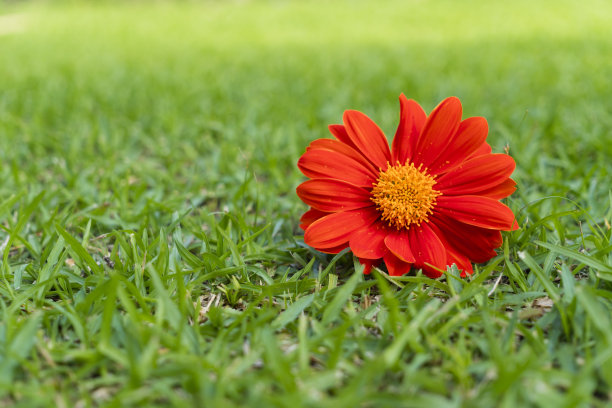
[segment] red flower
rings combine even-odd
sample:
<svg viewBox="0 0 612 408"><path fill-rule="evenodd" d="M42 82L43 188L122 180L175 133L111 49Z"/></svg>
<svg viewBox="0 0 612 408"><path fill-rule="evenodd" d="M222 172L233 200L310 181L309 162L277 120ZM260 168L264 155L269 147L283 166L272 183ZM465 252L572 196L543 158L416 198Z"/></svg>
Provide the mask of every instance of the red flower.
<svg viewBox="0 0 612 408"><path fill-rule="evenodd" d="M498 200L513 194L516 184L510 177L515 167L514 159L505 154L493 154L486 140L488 125L483 117L474 117L461 120L462 108L458 98L450 97L444 100L427 116L419 105L402 94L400 98L400 121L390 150L386 137L377 125L363 113L351 110L344 112L343 125L331 125L329 129L336 139L319 139L312 142L298 162L298 167L309 180L297 187L297 195L312 208L301 217L301 228L305 230L304 242L322 252L337 253L348 247L366 267L366 274L383 259L390 275L399 276L409 272L412 266L422 269L427 276L437 278L448 265L456 264L464 276L473 272L471 262L485 262L496 255L495 249L502 244L501 230L512 230L518 228L513 212Z"/></svg>

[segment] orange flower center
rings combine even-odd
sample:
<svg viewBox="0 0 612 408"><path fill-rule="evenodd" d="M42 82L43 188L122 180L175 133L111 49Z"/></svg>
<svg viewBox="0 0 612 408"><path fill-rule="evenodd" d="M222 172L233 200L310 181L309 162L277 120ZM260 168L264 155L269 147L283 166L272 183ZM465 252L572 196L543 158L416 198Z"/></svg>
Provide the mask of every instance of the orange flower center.
<svg viewBox="0 0 612 408"><path fill-rule="evenodd" d="M434 178L421 169L422 165L415 167L412 163L403 165L398 164L389 166L387 170L380 173L379 177L371 192L371 199L376 205L377 210L381 212L382 219L388 222L389 226L399 229L408 227L413 224L419 225L427 220L435 205L436 199L441 193L433 188L436 183Z"/></svg>

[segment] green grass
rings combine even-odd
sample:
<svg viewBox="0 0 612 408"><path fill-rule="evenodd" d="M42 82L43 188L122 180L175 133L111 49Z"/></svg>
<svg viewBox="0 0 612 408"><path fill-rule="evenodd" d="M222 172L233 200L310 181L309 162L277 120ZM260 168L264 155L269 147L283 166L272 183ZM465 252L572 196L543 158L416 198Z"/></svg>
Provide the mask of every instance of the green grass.
<svg viewBox="0 0 612 408"><path fill-rule="evenodd" d="M437 1L375 2L106 3L99 6L75 3L0 3L0 283L0 406L141 406L424 407L609 406L612 402L612 207L610 180L612 169L612 38L609 34L612 4L605 1L454 2ZM393 279L380 272L364 278L350 254L322 255L305 246L297 222L305 207L293 192L303 178L294 164L311 139L328 136L326 125L339 122L344 109L362 109L392 135L396 127L400 91L430 110L444 97L456 94L464 103L464 116L486 116L491 127L489 141L497 153L507 148L516 160L519 189L508 201L523 228L507 235L497 258L479 267L472 279L457 279L454 270L436 282L419 274Z"/></svg>

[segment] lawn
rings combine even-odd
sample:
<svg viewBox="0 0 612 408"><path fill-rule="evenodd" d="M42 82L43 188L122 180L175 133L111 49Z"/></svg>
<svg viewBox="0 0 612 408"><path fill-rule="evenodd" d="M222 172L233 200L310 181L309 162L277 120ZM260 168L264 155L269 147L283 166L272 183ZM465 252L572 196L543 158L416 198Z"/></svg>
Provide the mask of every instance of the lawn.
<svg viewBox="0 0 612 408"><path fill-rule="evenodd" d="M612 147L612 3L605 1L377 1L113 2L0 2L0 406L47 407L131 406L282 407L603 407L612 405L612 193L610 187ZM399 113L397 97L403 92L430 112L445 96L459 96L466 116L486 116L490 126L489 142L495 152L507 151L516 159L518 191L504 202L516 213L521 229L507 234L496 258L475 268L474 276L461 280L453 269L436 281L419 272L393 279L381 269L366 277L351 254L325 255L305 246L298 224L305 207L294 191L304 179L295 164L311 140L329 136L326 125L340 122L345 109L359 109L378 122L388 136L394 135Z"/></svg>

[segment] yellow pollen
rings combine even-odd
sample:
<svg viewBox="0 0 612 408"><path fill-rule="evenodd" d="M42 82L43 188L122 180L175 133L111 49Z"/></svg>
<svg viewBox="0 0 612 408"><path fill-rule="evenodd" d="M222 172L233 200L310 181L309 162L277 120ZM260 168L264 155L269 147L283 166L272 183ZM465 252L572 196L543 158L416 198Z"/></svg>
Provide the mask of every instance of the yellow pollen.
<svg viewBox="0 0 612 408"><path fill-rule="evenodd" d="M376 205L377 210L381 213L382 220L386 221L390 226L398 229L407 228L413 224L419 225L423 222L427 222L428 217L435 205L436 199L441 193L433 188L436 183L435 179L426 173L426 169L422 171L422 165L415 167L412 163L403 165L397 164L393 166L389 166L387 170L380 173L379 177L371 192L371 199Z"/></svg>

